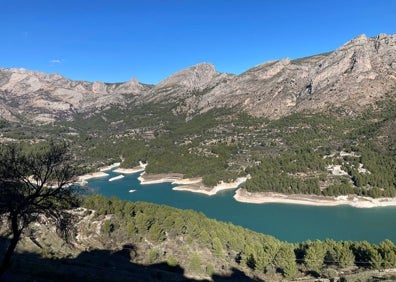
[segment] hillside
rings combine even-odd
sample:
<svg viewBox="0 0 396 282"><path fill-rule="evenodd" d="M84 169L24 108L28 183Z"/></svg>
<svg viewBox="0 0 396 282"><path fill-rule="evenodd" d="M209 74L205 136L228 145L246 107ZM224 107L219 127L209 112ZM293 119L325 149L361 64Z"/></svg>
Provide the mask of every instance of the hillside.
<svg viewBox="0 0 396 282"><path fill-rule="evenodd" d="M376 245L365 242L336 242L332 240L303 242L296 244L281 242L273 237L261 234L227 223L223 223L210 219L199 213L146 203L135 203L96 196L89 196L81 208L73 211L77 221L71 241L67 244L61 240L50 222L33 224L19 245L19 251L15 256L14 265L5 277L5 281L31 281L55 281L85 280L94 281L189 281L268 281L294 280L313 281L319 277L323 279L343 279L340 281L365 281L376 279L391 281L395 276L395 264L396 248L392 242L386 241ZM1 244L6 240L2 237Z"/></svg>

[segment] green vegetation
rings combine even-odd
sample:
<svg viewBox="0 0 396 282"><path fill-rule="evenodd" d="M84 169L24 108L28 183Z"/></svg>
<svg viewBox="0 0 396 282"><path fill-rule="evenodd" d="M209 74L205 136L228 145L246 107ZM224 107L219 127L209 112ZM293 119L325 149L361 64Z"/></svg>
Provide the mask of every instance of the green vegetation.
<svg viewBox="0 0 396 282"><path fill-rule="evenodd" d="M188 210L181 210L169 207L149 203L122 201L115 198L110 199L96 195L86 197L83 205L87 208L96 210L94 220L99 220L105 216L115 215L105 221L102 227L102 233L107 236L111 232L111 238L117 242L132 242L137 245L146 244L147 261L151 263L158 263L164 261L173 266L179 264L191 273L204 275L222 272L221 265L231 268L236 268L246 273L252 272L257 277L264 279L280 280L282 276L289 279L310 275L327 278L333 275L338 275L342 272L357 272L367 269L374 269L378 270L396 267L396 246L389 240L384 241L377 245L366 242L336 241L330 240L307 242L296 244L282 242L270 236L258 233L230 224L206 218L203 214ZM169 249L164 253L159 251L170 242L183 242L184 251L180 252L180 247Z"/></svg>
<svg viewBox="0 0 396 282"><path fill-rule="evenodd" d="M378 105L379 109L355 118L336 117L334 114L325 116L316 114L314 115L294 114L269 123L267 127L269 131L268 136L272 136L281 149L260 159L260 164L251 167L246 170L253 177L246 183L245 188L250 191L274 191L284 193L299 193L323 195L337 195L354 194L375 197L394 197L396 193L396 151L394 135L396 109L395 102L389 101L387 105L382 104ZM347 175L333 175L329 170L336 165L340 165Z"/></svg>
<svg viewBox="0 0 396 282"><path fill-rule="evenodd" d="M363 114L346 115L342 109L329 110L323 114L305 113L297 113L275 120L253 117L236 109L213 109L208 112L192 116L177 114L181 104L148 104L137 106L114 107L84 116L80 115L75 121L60 122L50 125L32 128L10 124L0 129L4 137L22 140L45 140L49 138L59 138L68 142L81 166L81 172L92 171L98 167L122 160L121 167L132 167L138 165L139 161L148 162L147 173L182 173L186 178L201 176L206 186L213 186L222 181L231 181L240 176L250 174L251 178L244 186L249 191L274 191L284 193L299 193L334 196L344 194L354 194L375 197L396 196L396 144L396 102L390 99L375 105ZM332 173L332 169L339 166L345 175Z"/></svg>

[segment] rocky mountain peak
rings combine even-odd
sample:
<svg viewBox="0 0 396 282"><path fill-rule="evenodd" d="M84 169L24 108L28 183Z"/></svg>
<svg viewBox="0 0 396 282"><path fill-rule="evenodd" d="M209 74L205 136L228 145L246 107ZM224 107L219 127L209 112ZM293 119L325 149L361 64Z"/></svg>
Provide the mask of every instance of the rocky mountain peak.
<svg viewBox="0 0 396 282"><path fill-rule="evenodd" d="M201 89L205 87L217 74L215 68L213 64L203 63L198 64L186 69L177 72L158 84L155 88L165 88L171 86L177 85L185 87L191 89Z"/></svg>
<svg viewBox="0 0 396 282"><path fill-rule="evenodd" d="M98 81L95 81L92 85L92 92L96 94L99 93L107 93L106 89L106 85L102 82Z"/></svg>
<svg viewBox="0 0 396 282"><path fill-rule="evenodd" d="M217 73L213 64L201 63L180 71L170 76L158 84L152 89L150 91L145 99L151 102L160 102L162 101L179 103L183 100L188 99L188 106L183 111L191 112L191 108L195 108L198 103L197 96L195 95L200 95L205 89L212 88L223 78L227 76L226 74Z"/></svg>
<svg viewBox="0 0 396 282"><path fill-rule="evenodd" d="M368 44L366 43L370 40L369 39L365 34L362 34L352 39L346 43L345 42L344 46L347 45L359 45Z"/></svg>
<svg viewBox="0 0 396 282"><path fill-rule="evenodd" d="M131 85L138 85L139 83L137 79L133 77L133 78L130 79L127 83Z"/></svg>

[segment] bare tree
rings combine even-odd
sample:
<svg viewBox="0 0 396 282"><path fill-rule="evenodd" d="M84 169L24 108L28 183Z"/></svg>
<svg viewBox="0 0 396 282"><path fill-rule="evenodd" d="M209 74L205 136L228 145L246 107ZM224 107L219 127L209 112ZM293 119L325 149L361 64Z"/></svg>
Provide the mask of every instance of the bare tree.
<svg viewBox="0 0 396 282"><path fill-rule="evenodd" d="M1 144L0 151L0 216L6 219L10 233L11 239L0 266L0 277L9 268L12 255L24 230L28 227L30 223L37 221L39 217L45 217L52 220L56 225L59 232L65 239L71 226L71 215L66 211L78 205L78 190L70 186L72 180L74 175L73 170L70 164L70 159L66 144L57 144L51 143L41 144L25 150L22 145L10 144Z"/></svg>

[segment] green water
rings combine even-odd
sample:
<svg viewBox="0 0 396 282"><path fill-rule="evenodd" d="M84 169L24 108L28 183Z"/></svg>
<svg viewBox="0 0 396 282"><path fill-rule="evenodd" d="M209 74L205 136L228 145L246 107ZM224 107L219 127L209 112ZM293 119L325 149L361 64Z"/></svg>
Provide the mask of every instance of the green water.
<svg viewBox="0 0 396 282"><path fill-rule="evenodd" d="M208 217L246 227L253 230L274 236L281 240L291 242L299 242L308 240L331 238L335 240L354 240L359 241L366 240L373 243L378 243L385 239L389 239L396 243L396 207L390 207L362 209L347 206L327 207L319 207L284 204L249 204L237 202L233 198L234 190L223 191L214 196L208 196L201 194L184 191L173 191L171 183L166 183L150 185L141 185L137 179L139 174L127 175L122 179L111 182L107 179L118 175L110 171L107 178L93 179L89 182L89 187L95 192L108 197L114 196L124 200L149 202L163 204L182 209L192 209L203 213ZM136 189L135 193L129 193L130 189Z"/></svg>

